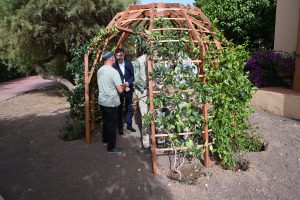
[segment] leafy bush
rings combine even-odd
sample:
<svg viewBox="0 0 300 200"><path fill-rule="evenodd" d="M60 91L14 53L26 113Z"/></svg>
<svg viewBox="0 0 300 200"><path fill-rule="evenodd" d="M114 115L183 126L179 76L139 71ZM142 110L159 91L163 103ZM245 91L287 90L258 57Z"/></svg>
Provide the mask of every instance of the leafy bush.
<svg viewBox="0 0 300 200"><path fill-rule="evenodd" d="M237 44L242 44L246 41L249 41L250 48L253 49L262 48L271 49L273 46L275 28L276 6L277 0L195 0L196 6L203 10L204 14L215 23L219 30L223 32L225 36L228 40L233 40Z"/></svg>
<svg viewBox="0 0 300 200"><path fill-rule="evenodd" d="M0 61L0 82L3 82L11 80L18 78L25 77L27 75L26 72L19 70L19 69L14 67L10 67L7 65L2 61Z"/></svg>
<svg viewBox="0 0 300 200"><path fill-rule="evenodd" d="M255 86L259 87L263 87L278 86L290 88L292 87L294 71L295 71L295 54L290 54L286 52L280 51L273 51L259 50L253 54L250 60L246 63L245 68L246 71L249 71L249 79Z"/></svg>
<svg viewBox="0 0 300 200"><path fill-rule="evenodd" d="M67 68L72 74L75 78L75 89L69 92L68 100L70 104L70 111L68 115L67 114L67 119L66 123L60 132L58 136L65 140L72 140L80 138L84 135L85 131L85 120L84 97L84 64L83 59L87 48L87 44L80 46L74 46L71 49L72 60L68 63Z"/></svg>
<svg viewBox="0 0 300 200"><path fill-rule="evenodd" d="M0 60L0 83L3 82L12 80L30 75L36 75L36 73L31 69L24 67L20 67L20 64L18 63L7 63L6 61L2 60Z"/></svg>
<svg viewBox="0 0 300 200"><path fill-rule="evenodd" d="M71 44L83 44L85 40L93 37L101 26L107 25L117 12L124 10L130 4L137 2L134 0L66 0L41 0L37 1L29 0L0 0L0 59L6 59L14 63L14 67L23 68L34 68L42 69L45 73L64 78L73 83L73 79L70 75L66 68L67 63L71 62L72 56L70 52Z"/></svg>
<svg viewBox="0 0 300 200"><path fill-rule="evenodd" d="M80 46L74 45L71 49L72 60L67 65L67 69L71 72L75 82L75 88L71 91L69 93L68 99L67 99L70 104L70 110L68 114L66 123L60 132L59 137L65 140L72 140L80 138L85 134L85 100L84 65L84 55L87 51L90 41L85 44ZM94 87L96 82L92 80L90 84L90 88ZM90 109L92 109L91 107L90 105ZM97 115L101 115L97 113Z"/></svg>

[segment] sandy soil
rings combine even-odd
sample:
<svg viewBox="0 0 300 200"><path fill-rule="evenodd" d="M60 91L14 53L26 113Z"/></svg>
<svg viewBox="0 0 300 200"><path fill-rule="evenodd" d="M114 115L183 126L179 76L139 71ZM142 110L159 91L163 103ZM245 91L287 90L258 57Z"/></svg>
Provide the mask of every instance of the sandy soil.
<svg viewBox="0 0 300 200"><path fill-rule="evenodd" d="M140 146L139 135L126 132L124 136L118 138L118 144L126 149L125 153L118 155L107 154L100 140L99 128L92 133L90 146L84 143L84 139L66 142L58 138L59 130L65 122L65 115L69 112L64 90L59 88L31 92L0 103L0 194L7 200L78 200L119 199L137 200L142 199L163 199L185 200L200 199L245 199L300 199L300 122L295 120L272 115L258 109L250 119L254 122L258 122L261 130L269 144L267 151L251 153L246 154L246 159L250 161L250 170L235 172L224 170L212 163L209 170L213 175L209 177L201 176L194 185L183 184L170 180L165 176L168 166L165 156L159 156L158 161L160 175L153 177L151 170L151 160L149 154L141 154L136 151Z"/></svg>

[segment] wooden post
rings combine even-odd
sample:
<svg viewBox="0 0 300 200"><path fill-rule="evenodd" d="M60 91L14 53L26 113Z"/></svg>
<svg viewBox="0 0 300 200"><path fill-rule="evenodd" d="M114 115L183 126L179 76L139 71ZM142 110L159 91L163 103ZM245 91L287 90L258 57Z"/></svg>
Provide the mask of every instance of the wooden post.
<svg viewBox="0 0 300 200"><path fill-rule="evenodd" d="M207 146L205 146L204 157L204 165L207 169L209 166L209 153L208 142L209 144L208 137L208 126L206 123L203 128L204 133L203 134L203 138L205 142L206 145L207 143ZM204 120L207 121L208 119L208 107L207 103L203 105L202 108Z"/></svg>
<svg viewBox="0 0 300 200"><path fill-rule="evenodd" d="M90 144L90 132L89 115L89 77L88 73L89 63L89 54L85 54L84 60L85 66L85 117L86 135L86 144Z"/></svg>
<svg viewBox="0 0 300 200"><path fill-rule="evenodd" d="M157 175L157 168L156 151L155 133L155 124L154 120L152 120L151 125L151 143L152 159L153 171L154 175ZM152 58L149 58L148 61L148 68L149 86L149 93L150 107L150 111L152 114L154 110L154 106L153 99L154 99L153 94L153 85L152 68L152 60L149 60Z"/></svg>
<svg viewBox="0 0 300 200"><path fill-rule="evenodd" d="M157 175L157 168L156 151L155 132L155 124L154 119L152 119L151 126L151 142L152 160L153 174L156 175ZM150 57L147 62L148 66L148 70L149 86L149 92L150 108L150 112L153 113L154 109L154 105L153 98L154 100L153 93L153 82L152 71L152 67L153 61L152 63L152 58ZM149 30L152 32L153 31L154 19L154 14L155 4L152 3L151 7L150 20Z"/></svg>

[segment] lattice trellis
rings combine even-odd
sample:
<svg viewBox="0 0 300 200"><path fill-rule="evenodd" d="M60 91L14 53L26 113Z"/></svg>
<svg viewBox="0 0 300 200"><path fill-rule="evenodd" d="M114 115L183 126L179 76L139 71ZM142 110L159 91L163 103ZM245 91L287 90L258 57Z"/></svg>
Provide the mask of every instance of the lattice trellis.
<svg viewBox="0 0 300 200"><path fill-rule="evenodd" d="M183 6L182 4L174 3L167 4L165 3L151 3L153 4L130 6L124 11L116 14L106 28L110 29L115 27L119 30L115 33L107 36L104 41L95 42L94 48L98 49L92 65L91 70L89 70L89 59L92 53L88 52L85 55L85 104L86 126L86 143L90 144L90 126L89 101L89 84L94 73L96 64L101 60L101 55L111 40L119 37L116 47L121 47L128 37L133 34L136 27L143 27L140 34L144 34L148 31L152 32L159 31L162 33L166 31L171 31L186 32L188 35L193 48L199 48L200 51L199 58L189 61L197 65L199 80L205 82L206 77L203 71L204 57L210 45L214 45L214 48L220 49L221 45L219 41L214 38L215 34L212 29L212 25L208 18L204 15L200 9L196 7ZM160 149L156 147L156 138L168 136L163 134L155 134L156 130L154 120L151 125L151 145L153 168L154 174L157 174L156 151L164 151L170 149ZM160 91L153 91L153 81L151 77L153 62L149 57L148 62L149 88L150 111L154 111L154 105L153 101L156 93ZM174 26L170 27L155 27L155 20L168 20ZM95 128L94 115L95 105L94 90L92 90L92 128ZM208 132L210 131L207 125L203 125L203 138L207 145L208 142ZM209 151L206 144L204 155L204 164L207 168L209 164ZM208 118L208 105L203 103L202 108L203 117L206 121ZM167 40L159 41L157 42L178 42L180 38L177 39L171 38ZM178 133L184 135L194 134L192 132ZM148 37L149 41L154 38Z"/></svg>

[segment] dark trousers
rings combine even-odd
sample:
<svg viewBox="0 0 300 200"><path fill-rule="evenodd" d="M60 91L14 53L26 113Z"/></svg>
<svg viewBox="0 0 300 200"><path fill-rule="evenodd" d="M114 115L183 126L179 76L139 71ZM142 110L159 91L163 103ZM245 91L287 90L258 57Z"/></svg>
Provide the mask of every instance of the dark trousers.
<svg viewBox="0 0 300 200"><path fill-rule="evenodd" d="M125 102L125 110L126 108L125 120L127 124L127 127L132 127L132 120L133 114L132 101L133 93L126 93L125 95L120 97L121 104L118 107L118 127L119 133L122 133L123 131L123 110L124 100Z"/></svg>
<svg viewBox="0 0 300 200"><path fill-rule="evenodd" d="M107 150L110 150L114 148L116 144L116 130L118 114L118 107L110 107L100 106L100 108L102 113L103 121L103 130L102 137L103 143L108 143L107 148Z"/></svg>

